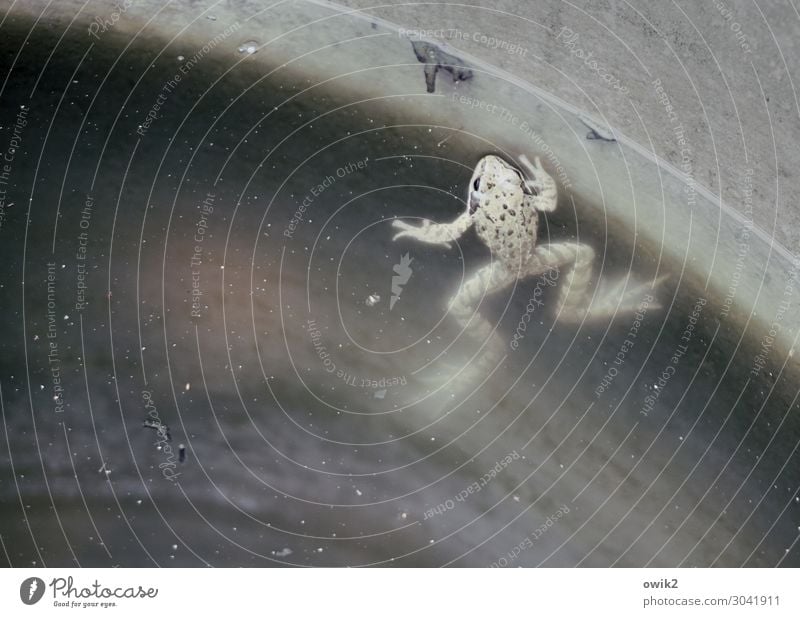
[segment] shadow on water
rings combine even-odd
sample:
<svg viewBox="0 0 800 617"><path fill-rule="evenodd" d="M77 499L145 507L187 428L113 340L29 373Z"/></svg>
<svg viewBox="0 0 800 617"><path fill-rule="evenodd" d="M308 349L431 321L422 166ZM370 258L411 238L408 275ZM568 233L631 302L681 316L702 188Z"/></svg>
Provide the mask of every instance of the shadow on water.
<svg viewBox="0 0 800 617"><path fill-rule="evenodd" d="M467 183L486 145L464 133L389 117L279 70L269 79L253 65L226 72L239 58L211 54L169 91L164 90L181 63L177 46L154 60L161 43L142 41L123 52L110 32L74 71L84 43L67 39L47 62L56 38L39 30L19 57L1 100L5 144L22 104L28 110L0 229L4 255L2 349L0 354L4 426L0 483L3 543L13 565L365 565L773 565L796 536L797 426L791 380L777 365L750 375L757 343L738 343L740 328L720 315L719 303L670 263L673 279L657 294L664 307L577 327L553 323L554 288L532 277L480 306L509 342L506 357L488 381L453 393L441 377L444 363L463 367L481 350L446 317L446 302L465 275L491 257L471 232L453 250L391 241L393 216L451 220L463 209ZM594 217L591 206L563 201L542 223L539 242L577 238L594 246L601 275L654 276L658 251L631 243L622 226ZM28 28L6 31L2 64L7 73ZM391 282L405 253L412 273L395 294ZM148 415L169 426L171 442L142 424ZM160 93L166 93L154 120L143 126ZM178 444L186 447L186 461L178 462ZM54 392L55 366L63 391ZM796 565L796 551L783 565Z"/></svg>

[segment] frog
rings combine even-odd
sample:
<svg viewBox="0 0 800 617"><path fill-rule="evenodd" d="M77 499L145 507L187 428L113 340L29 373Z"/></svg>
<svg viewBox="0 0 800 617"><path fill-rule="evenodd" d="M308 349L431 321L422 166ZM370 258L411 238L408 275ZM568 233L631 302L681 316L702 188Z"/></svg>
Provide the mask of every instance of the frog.
<svg viewBox="0 0 800 617"><path fill-rule="evenodd" d="M409 239L449 249L469 228L474 228L480 241L491 251L491 261L466 277L447 303L447 310L465 333L485 346L477 356L484 365L495 363L501 357L504 346L495 326L477 309L484 296L496 293L528 278L556 271L560 282L554 307L556 322L581 323L636 311L643 295L652 293L670 275L664 275L650 282L636 282L626 276L614 282L604 280L595 285L593 274L596 252L587 242L567 241L536 244L540 213L554 212L558 202L557 182L544 168L538 155L532 163L525 154L518 155L519 167L494 154L487 154L479 160L472 173L463 212L452 222L438 223L425 219L417 226L395 217L391 226L397 231L391 240ZM650 308L661 307L654 298Z"/></svg>

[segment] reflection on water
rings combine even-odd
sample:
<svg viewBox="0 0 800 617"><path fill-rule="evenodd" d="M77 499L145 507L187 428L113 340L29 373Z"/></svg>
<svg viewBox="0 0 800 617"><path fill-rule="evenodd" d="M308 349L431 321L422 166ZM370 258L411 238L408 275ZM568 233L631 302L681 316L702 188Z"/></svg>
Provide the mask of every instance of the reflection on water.
<svg viewBox="0 0 800 617"><path fill-rule="evenodd" d="M487 373L456 389L447 379L449 369L469 369L485 351L447 315L447 301L471 273L491 257L472 231L447 248L392 242L394 218L452 220L464 209L468 183L486 144L445 127L404 124L375 114L370 104L346 104L281 70L268 80L255 68L225 72L238 58L210 54L177 83L166 88L184 58L143 45L127 49L110 75L112 31L75 67L84 42L66 40L46 65L54 40L37 30L42 43L26 47L1 97L5 143L14 144L0 231L4 256L1 380L4 424L0 485L3 544L12 565L446 565L775 565L796 536L797 426L789 378L776 362L752 374L755 344L742 341L720 304L687 276L674 277L655 298L644 295L632 311L614 319L573 325L554 322L559 272L528 278L482 300L479 309L503 341L503 355ZM584 241L596 251L596 276L653 279L659 265L652 247L633 246L622 228L587 222L590 207L562 198L558 208L540 219L539 242ZM8 30L3 60L7 71L25 34ZM797 566L796 550L781 563Z"/></svg>

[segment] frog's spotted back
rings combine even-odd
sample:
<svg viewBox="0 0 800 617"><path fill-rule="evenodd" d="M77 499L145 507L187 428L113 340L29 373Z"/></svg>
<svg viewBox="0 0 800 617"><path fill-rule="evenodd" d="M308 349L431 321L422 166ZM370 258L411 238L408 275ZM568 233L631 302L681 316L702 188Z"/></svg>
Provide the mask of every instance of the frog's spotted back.
<svg viewBox="0 0 800 617"><path fill-rule="evenodd" d="M495 258L505 263L524 263L534 247L538 225L538 216L536 211L526 206L526 188L520 172L514 167L496 155L487 155L480 160L472 177L468 191L468 203L475 222L477 234L490 250Z"/></svg>

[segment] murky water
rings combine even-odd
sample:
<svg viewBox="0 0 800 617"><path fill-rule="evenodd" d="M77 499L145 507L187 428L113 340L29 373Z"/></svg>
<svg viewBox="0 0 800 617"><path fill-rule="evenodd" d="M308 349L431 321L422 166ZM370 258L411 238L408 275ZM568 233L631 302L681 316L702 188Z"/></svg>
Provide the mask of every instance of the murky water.
<svg viewBox="0 0 800 617"><path fill-rule="evenodd" d="M540 242L580 238L599 253L598 275L674 273L657 297L664 306L578 327L553 322L554 285L534 277L487 299L480 308L509 342L506 356L494 373L463 391L447 387L445 366L468 367L481 351L446 315L446 303L465 275L491 257L471 232L453 250L391 240L393 217L453 218L461 211L473 165L487 151L483 141L435 123L412 125L279 70L269 77L253 66L227 71L239 58L210 54L184 74L185 50L143 42L120 54L111 31L84 56L86 42L65 38L51 58L57 38L39 29L16 59L27 29L4 28L3 69L14 68L2 92L3 148L13 148L4 176L1 370L4 426L0 482L4 560L13 565L369 565L550 566L797 565L798 502L796 382L776 356L755 376L751 373L758 343L740 339L740 330L679 264L657 264L658 247L633 246L622 228L592 215L593 205L565 202L541 223ZM393 293L393 276L405 279Z"/></svg>

